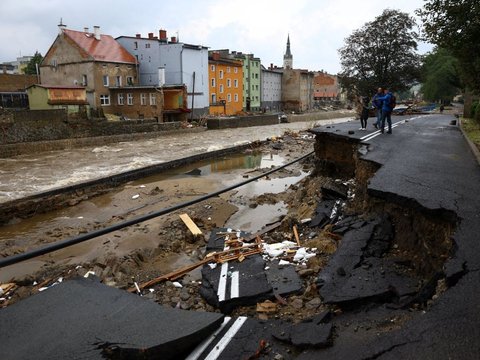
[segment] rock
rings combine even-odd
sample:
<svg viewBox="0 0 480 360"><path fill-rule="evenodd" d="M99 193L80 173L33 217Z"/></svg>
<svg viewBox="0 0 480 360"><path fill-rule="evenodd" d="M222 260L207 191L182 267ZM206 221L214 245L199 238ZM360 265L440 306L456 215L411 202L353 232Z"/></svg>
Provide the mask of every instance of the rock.
<svg viewBox="0 0 480 360"><path fill-rule="evenodd" d="M303 300L299 298L295 298L291 303L291 306L295 309L301 309L303 306Z"/></svg>
<svg viewBox="0 0 480 360"><path fill-rule="evenodd" d="M302 277L306 277L314 274L314 270L312 269L302 269L298 271L299 276Z"/></svg>
<svg viewBox="0 0 480 360"><path fill-rule="evenodd" d="M322 303L321 299L318 297L316 297L305 304L305 307L308 309L315 309L319 307Z"/></svg>

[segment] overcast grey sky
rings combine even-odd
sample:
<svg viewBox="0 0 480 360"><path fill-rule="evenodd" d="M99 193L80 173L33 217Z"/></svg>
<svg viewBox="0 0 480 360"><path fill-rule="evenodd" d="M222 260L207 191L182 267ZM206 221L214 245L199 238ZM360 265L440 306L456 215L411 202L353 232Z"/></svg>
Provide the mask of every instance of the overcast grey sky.
<svg viewBox="0 0 480 360"><path fill-rule="evenodd" d="M169 37L179 35L181 42L207 46L211 49L227 48L232 50L255 54L266 67L270 64L282 65L287 37L289 33L294 67L311 70L323 70L334 74L340 71L338 49L343 46L345 38L381 13L386 8L397 9L414 15L414 10L423 6L423 0L294 0L245 0L241 1L225 0L127 1L87 0L80 1L62 0L2 0L0 10L0 62L15 60L19 55L33 55L37 50L44 56L57 35L60 18L69 29L82 31L84 27L101 26L101 33L114 36L134 36L137 32L145 36L150 32L158 33L158 29L166 29ZM419 49L422 54L431 49L428 44L422 44Z"/></svg>

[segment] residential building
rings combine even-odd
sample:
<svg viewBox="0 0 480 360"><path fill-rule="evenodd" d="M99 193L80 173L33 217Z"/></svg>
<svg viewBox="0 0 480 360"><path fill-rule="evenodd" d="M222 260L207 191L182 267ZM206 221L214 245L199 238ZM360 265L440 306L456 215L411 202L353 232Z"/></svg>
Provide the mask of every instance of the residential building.
<svg viewBox="0 0 480 360"><path fill-rule="evenodd" d="M59 24L59 34L47 52L40 66L41 83L51 85L80 85L86 87L87 99L90 106L98 111L99 116L113 112L110 87L126 87L138 84L136 64L136 58L109 35L101 34L100 27L95 26L92 34L87 27L82 31L68 30L65 25Z"/></svg>
<svg viewBox="0 0 480 360"><path fill-rule="evenodd" d="M261 111L261 66L260 59L251 54L245 54L241 52L233 51L231 52L227 49L215 50L220 53L222 57L234 59L242 61L243 65L243 109L248 112L253 111Z"/></svg>
<svg viewBox="0 0 480 360"><path fill-rule="evenodd" d="M262 64L261 69L261 108L267 111L282 111L282 70L274 68L273 64L267 69Z"/></svg>
<svg viewBox="0 0 480 360"><path fill-rule="evenodd" d="M141 85L158 86L167 85L177 86L182 85L186 86L188 95L186 100L189 110L193 112L191 115L197 118L209 113L208 53L208 48L200 45L194 45L182 43L175 37L168 39L166 30L160 30L157 37L151 32L146 39L139 34L134 37L122 36L115 39L135 57L138 65L139 81Z"/></svg>
<svg viewBox="0 0 480 360"><path fill-rule="evenodd" d="M37 75L12 74L2 73L0 75L0 107L5 108L16 108L21 109L28 108L28 98L26 89L37 82Z"/></svg>
<svg viewBox="0 0 480 360"><path fill-rule="evenodd" d="M233 115L237 114L243 110L243 62L239 60L235 60L227 56L222 56L220 52L211 50L209 58L209 81L210 103L210 115Z"/></svg>
<svg viewBox="0 0 480 360"><path fill-rule="evenodd" d="M70 116L74 114L79 116L86 117L88 116L88 104L85 87L80 86L44 85L36 84L27 88L30 110L65 109Z"/></svg>
<svg viewBox="0 0 480 360"><path fill-rule="evenodd" d="M294 69L283 69L282 86L282 102L284 111L304 112L313 108L313 80L314 76L313 72L309 72L308 70Z"/></svg>
<svg viewBox="0 0 480 360"><path fill-rule="evenodd" d="M34 56L19 56L15 61L5 62L1 64L0 63L0 68L3 73L14 74L24 74L24 71L30 61L33 57Z"/></svg>
<svg viewBox="0 0 480 360"><path fill-rule="evenodd" d="M314 89L314 100L316 104L323 101L328 101L337 100L341 91L337 76L326 73L321 71L314 74L313 91Z"/></svg>

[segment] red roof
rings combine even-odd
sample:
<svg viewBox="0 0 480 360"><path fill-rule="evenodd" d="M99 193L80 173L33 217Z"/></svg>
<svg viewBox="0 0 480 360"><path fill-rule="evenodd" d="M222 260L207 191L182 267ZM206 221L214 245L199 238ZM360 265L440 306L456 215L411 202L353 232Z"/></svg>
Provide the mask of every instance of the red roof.
<svg viewBox="0 0 480 360"><path fill-rule="evenodd" d="M70 38L81 48L94 58L95 61L99 61L123 63L136 63L136 58L132 55L111 36L102 34L100 36L100 40L96 40L94 34L66 29L64 29L63 33Z"/></svg>

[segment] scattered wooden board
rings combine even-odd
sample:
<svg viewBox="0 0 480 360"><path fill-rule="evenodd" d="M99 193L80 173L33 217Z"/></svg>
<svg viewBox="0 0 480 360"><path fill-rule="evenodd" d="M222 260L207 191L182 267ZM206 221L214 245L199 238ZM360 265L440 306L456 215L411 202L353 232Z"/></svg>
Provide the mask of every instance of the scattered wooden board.
<svg viewBox="0 0 480 360"><path fill-rule="evenodd" d="M189 214L184 213L184 214L179 215L181 219L190 231L195 237L203 234L202 232L198 227L188 215Z"/></svg>

